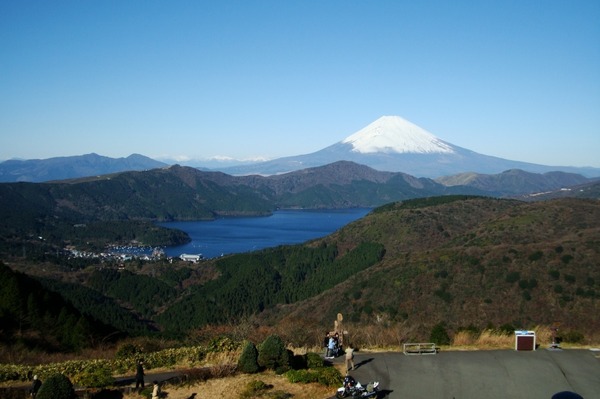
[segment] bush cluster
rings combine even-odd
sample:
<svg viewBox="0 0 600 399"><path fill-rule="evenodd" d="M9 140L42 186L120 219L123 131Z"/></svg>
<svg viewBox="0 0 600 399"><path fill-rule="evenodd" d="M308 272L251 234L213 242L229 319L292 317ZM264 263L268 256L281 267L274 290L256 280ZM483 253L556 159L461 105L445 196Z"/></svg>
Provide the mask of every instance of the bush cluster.
<svg viewBox="0 0 600 399"><path fill-rule="evenodd" d="M109 383L109 375L124 373L133 371L139 356L139 352L134 352L134 356L128 357L119 357L112 359L77 360L33 366L29 365L0 364L0 382L9 381L28 381L31 375L38 374L43 380L54 374L62 374L68 377L77 385L98 387L105 383ZM168 349L144 354L145 365L147 369L169 367L182 363L193 365L198 363L206 356L207 348L198 346Z"/></svg>
<svg viewBox="0 0 600 399"><path fill-rule="evenodd" d="M342 383L342 377L339 371L335 368L331 367L327 367L322 357L316 353L309 353L305 355L298 355L294 356L291 351L287 350L283 342L280 337L276 335L272 335L267 338L257 347L251 342L246 343L238 362L238 371L246 373L256 373L264 369L270 369L279 374L284 374L288 381L295 383L319 383L326 386L335 386ZM246 390L249 391L256 392L256 390Z"/></svg>
<svg viewBox="0 0 600 399"><path fill-rule="evenodd" d="M322 367L314 369L294 370L290 370L285 373L285 377L292 383L318 383L327 386L337 386L341 384L343 380L343 377L337 369L333 367Z"/></svg>
<svg viewBox="0 0 600 399"><path fill-rule="evenodd" d="M91 388L100 388L113 385L114 384L114 380L111 369L108 364L104 363L95 364L91 363L90 366L83 370L78 374L73 377L74 381L77 381L78 385Z"/></svg>

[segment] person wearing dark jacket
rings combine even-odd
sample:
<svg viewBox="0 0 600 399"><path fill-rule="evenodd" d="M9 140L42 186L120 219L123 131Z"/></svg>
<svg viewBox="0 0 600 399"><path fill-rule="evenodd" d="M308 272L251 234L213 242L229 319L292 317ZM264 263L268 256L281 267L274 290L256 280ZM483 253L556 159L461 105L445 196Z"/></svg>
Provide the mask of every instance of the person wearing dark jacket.
<svg viewBox="0 0 600 399"><path fill-rule="evenodd" d="M136 389L137 389L141 386L142 390L145 386L144 381L144 375L143 360L139 360L137 364L136 373Z"/></svg>
<svg viewBox="0 0 600 399"><path fill-rule="evenodd" d="M326 332L323 342L324 352L325 352L324 356L327 357L328 355L328 347L329 341L330 335L329 337L329 332Z"/></svg>
<svg viewBox="0 0 600 399"><path fill-rule="evenodd" d="M32 398L35 398L42 384L41 380L39 379L37 375L36 374L33 378L33 380L32 385L30 390L30 394Z"/></svg>

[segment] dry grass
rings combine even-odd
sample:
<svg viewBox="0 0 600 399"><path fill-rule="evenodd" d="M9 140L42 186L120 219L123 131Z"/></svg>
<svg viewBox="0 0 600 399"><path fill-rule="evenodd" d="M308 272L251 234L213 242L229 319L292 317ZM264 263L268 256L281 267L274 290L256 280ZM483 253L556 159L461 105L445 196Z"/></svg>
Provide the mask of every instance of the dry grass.
<svg viewBox="0 0 600 399"><path fill-rule="evenodd" d="M167 393L169 399L209 398L238 399L242 397L249 383L258 380L270 386L263 396L251 396L261 398L274 398L276 393L286 393L296 399L310 399L331 398L335 393L335 388L327 387L320 384L302 384L289 382L284 376L278 375L271 371L255 374L234 374L235 367L240 354L239 352L227 352L209 353L203 362L202 367L211 367L209 378L199 378L190 384L174 385L168 385L162 388L163 392ZM296 348L290 348L296 354L304 354L315 349L306 347ZM136 393L125 394L123 399L139 399L140 395ZM281 394L276 397L287 397Z"/></svg>
<svg viewBox="0 0 600 399"><path fill-rule="evenodd" d="M485 330L478 334L474 334L468 331L462 331L455 334L451 348L472 349L506 349L514 347L515 339L513 334L506 334L491 330Z"/></svg>
<svg viewBox="0 0 600 399"><path fill-rule="evenodd" d="M167 399L184 399L195 398L199 399L210 398L235 399L239 399L249 383L255 380L259 380L271 386L267 393L276 391L290 393L294 399L323 399L332 397L335 393L335 388L328 388L318 384L300 384L290 383L285 377L276 375L273 373L264 373L253 375L243 374L217 379L212 379L189 386L167 386L163 388L163 392L168 393ZM125 395L123 399L140 399L139 393Z"/></svg>
<svg viewBox="0 0 600 399"><path fill-rule="evenodd" d="M463 350L467 349L476 350L503 349L514 349L515 345L515 335L512 333L504 333L494 330L485 330L478 334L467 331L461 331L456 333L452 341L452 345L444 349L450 350ZM553 341L553 329L549 326L537 326L530 330L535 332L536 340L536 344L542 347L549 347ZM588 339L586 344L578 344L560 343L564 347L591 347L598 346L593 343L599 342L597 337L592 337Z"/></svg>

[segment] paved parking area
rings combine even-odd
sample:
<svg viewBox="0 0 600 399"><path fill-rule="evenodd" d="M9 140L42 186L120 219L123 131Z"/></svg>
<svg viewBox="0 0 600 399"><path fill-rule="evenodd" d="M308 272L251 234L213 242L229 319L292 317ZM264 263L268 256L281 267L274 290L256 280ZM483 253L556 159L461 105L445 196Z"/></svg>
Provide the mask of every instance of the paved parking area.
<svg viewBox="0 0 600 399"><path fill-rule="evenodd" d="M355 363L359 367L350 374L363 384L373 380L379 380L383 392L381 397L411 399L484 399L507 398L550 399L556 393L566 391L576 392L586 399L600 399L600 352L581 349L549 350L541 348L535 351L496 350L476 351L449 351L431 355L405 355L401 352L369 353L356 352ZM343 361L343 357L335 361Z"/></svg>

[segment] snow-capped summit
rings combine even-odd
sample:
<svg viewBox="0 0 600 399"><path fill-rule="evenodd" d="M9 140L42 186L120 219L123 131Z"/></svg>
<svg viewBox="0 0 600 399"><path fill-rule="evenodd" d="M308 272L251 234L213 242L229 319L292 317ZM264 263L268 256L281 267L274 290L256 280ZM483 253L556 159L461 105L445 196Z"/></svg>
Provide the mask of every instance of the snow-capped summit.
<svg viewBox="0 0 600 399"><path fill-rule="evenodd" d="M469 172L488 174L496 174L511 169L519 169L534 173L543 173L553 171L560 171L585 174L582 168L554 167L504 159L477 153L442 140L416 125L398 116L383 116L355 133L340 141L313 153L280 158L255 164L219 169L223 172L236 175L246 175L250 174L265 175L279 174L307 168L321 166L338 161L348 161L367 166L379 171L402 172L418 177L437 177ZM598 171L590 170L586 172L589 177L598 176Z"/></svg>
<svg viewBox="0 0 600 399"><path fill-rule="evenodd" d="M398 116L383 116L362 129L343 140L342 143L351 144L353 148L352 152L365 153L416 153L421 154L444 153L454 153L452 147L420 127Z"/></svg>

